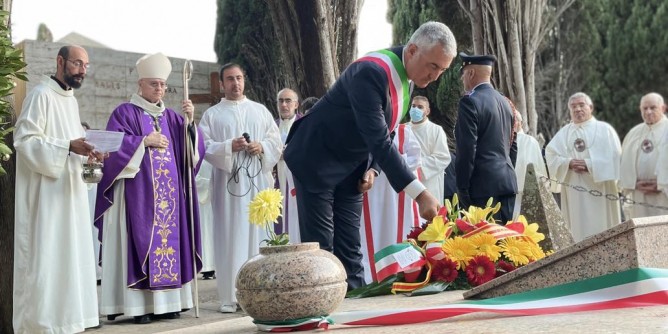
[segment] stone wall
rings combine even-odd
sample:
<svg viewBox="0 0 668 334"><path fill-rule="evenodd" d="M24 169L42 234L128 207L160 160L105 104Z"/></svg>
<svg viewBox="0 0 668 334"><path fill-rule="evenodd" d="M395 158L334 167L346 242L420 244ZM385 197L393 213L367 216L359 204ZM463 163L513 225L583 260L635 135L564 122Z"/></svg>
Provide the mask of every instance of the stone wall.
<svg viewBox="0 0 668 334"><path fill-rule="evenodd" d="M109 116L116 106L123 102L128 101L133 93L137 92L137 75L135 69L135 63L143 54L91 47L85 47L89 55L90 67L82 87L74 91L79 103L81 120L89 123L92 128L105 128ZM20 112L25 95L39 82L42 75L54 75L56 68L56 58L58 51L64 44L59 43L25 40L18 44L17 48L24 50L24 59L27 64L28 82L18 82L15 91L16 110ZM173 70L167 81L168 87L164 100L167 107L180 112L180 102L183 98L183 67L185 59L170 58ZM211 93L211 87L212 73L216 73L219 69L219 64L197 61L193 61L193 74L188 86L190 95L197 94L207 95ZM201 117L202 113L209 107L209 103L197 103L195 107L197 120Z"/></svg>

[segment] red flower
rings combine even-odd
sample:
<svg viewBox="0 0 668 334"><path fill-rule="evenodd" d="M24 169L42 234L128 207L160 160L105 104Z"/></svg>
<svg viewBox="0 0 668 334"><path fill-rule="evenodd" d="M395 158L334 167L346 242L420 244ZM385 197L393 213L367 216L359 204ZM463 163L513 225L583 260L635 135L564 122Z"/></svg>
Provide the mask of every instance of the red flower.
<svg viewBox="0 0 668 334"><path fill-rule="evenodd" d="M516 267L511 263L507 262L503 260L499 260L497 263L498 267L496 274L496 278L502 275L512 271L516 269Z"/></svg>
<svg viewBox="0 0 668 334"><path fill-rule="evenodd" d="M495 278L496 270L493 262L486 256L479 255L474 257L468 264L466 268L466 274L468 282L473 286L477 286L487 282Z"/></svg>
<svg viewBox="0 0 668 334"><path fill-rule="evenodd" d="M432 280L447 282L452 282L457 278L458 274L457 267L456 263L451 260L447 257L446 257L441 260L436 262L432 270Z"/></svg>
<svg viewBox="0 0 668 334"><path fill-rule="evenodd" d="M424 230L424 228L420 227L413 227L410 232L407 236L407 239L413 239L417 241L418 239L419 234L421 234Z"/></svg>
<svg viewBox="0 0 668 334"><path fill-rule="evenodd" d="M445 206L443 206L439 209L438 214L439 215L444 217L444 221L448 222L447 213L448 215L447 207Z"/></svg>

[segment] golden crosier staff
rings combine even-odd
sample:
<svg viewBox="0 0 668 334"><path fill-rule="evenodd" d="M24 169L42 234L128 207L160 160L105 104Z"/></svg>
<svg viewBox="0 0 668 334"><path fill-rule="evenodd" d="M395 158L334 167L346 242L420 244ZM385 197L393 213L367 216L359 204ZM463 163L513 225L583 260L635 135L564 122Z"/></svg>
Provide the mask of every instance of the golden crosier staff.
<svg viewBox="0 0 668 334"><path fill-rule="evenodd" d="M190 135L189 134L189 125L193 122L194 114L194 110L192 115L185 114L184 133L184 140L185 146L184 153L185 157L184 161L186 165L184 169L187 175L186 198L188 201L189 214L191 237L193 270L195 313L196 318L199 318L199 309L198 286L196 262L196 252L193 205L193 187L192 176L194 164L192 160L193 156L192 151L193 149ZM191 60L185 60L183 71L183 100L185 101L189 100L189 95L188 82L192 76L193 66Z"/></svg>

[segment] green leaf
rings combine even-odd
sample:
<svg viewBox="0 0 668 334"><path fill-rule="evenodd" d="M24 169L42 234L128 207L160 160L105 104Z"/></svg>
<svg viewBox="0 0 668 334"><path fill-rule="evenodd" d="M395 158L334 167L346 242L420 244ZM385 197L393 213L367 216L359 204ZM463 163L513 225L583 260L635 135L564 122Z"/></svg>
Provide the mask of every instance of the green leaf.
<svg viewBox="0 0 668 334"><path fill-rule="evenodd" d="M410 296L419 296L435 294L442 292L446 290L450 284L449 282L436 281L428 284L425 286L419 289L417 289L411 292Z"/></svg>
<svg viewBox="0 0 668 334"><path fill-rule="evenodd" d="M361 298L377 296L383 295L387 295L391 294L392 286L398 279L398 275L393 275L380 282L374 282L367 285L350 291L346 294L346 298Z"/></svg>
<svg viewBox="0 0 668 334"><path fill-rule="evenodd" d="M0 143L0 158L5 155L7 154L11 154L12 152L12 150L5 144L1 142Z"/></svg>

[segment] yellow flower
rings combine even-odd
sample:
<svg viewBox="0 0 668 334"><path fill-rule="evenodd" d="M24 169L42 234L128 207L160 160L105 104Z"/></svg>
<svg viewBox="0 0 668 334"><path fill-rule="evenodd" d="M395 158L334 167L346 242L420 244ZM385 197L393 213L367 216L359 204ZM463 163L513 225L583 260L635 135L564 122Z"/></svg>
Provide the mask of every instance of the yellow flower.
<svg viewBox="0 0 668 334"><path fill-rule="evenodd" d="M271 188L272 189L266 189L258 193L254 198L249 205L249 219L250 223L260 226L275 222L281 214L283 196L279 190Z"/></svg>
<svg viewBox="0 0 668 334"><path fill-rule="evenodd" d="M477 251L476 255L483 255L487 257L491 260L495 262L499 259L500 255L501 248L496 245L497 240L492 235L482 232L484 233L479 233L469 238L470 241L477 247Z"/></svg>
<svg viewBox="0 0 668 334"><path fill-rule="evenodd" d="M427 225L427 228L423 232L419 234L418 239L420 241L425 241L430 242L441 241L445 240L445 235L447 228L445 224L444 220L442 216L436 216L431 223Z"/></svg>
<svg viewBox="0 0 668 334"><path fill-rule="evenodd" d="M446 240L442 247L442 248L445 253L451 260L457 264L457 270L465 269L468 262L476 255L477 251L476 246L469 239L465 239L459 236Z"/></svg>
<svg viewBox="0 0 668 334"><path fill-rule="evenodd" d="M545 253L540 246L540 245L532 243L529 243L530 247L531 256L530 256L532 260L538 260L543 258L547 255Z"/></svg>
<svg viewBox="0 0 668 334"><path fill-rule="evenodd" d="M519 238L507 238L502 241L500 245L503 255L507 258L517 266L525 265L529 263L529 258L532 254L529 243Z"/></svg>
<svg viewBox="0 0 668 334"><path fill-rule="evenodd" d="M538 232L539 227L538 224L534 223L529 224L526 219L523 215L520 215L517 221L521 222L524 226L524 231L523 235L524 235L532 239L535 243L539 243L541 241L545 239L545 235L542 233Z"/></svg>

